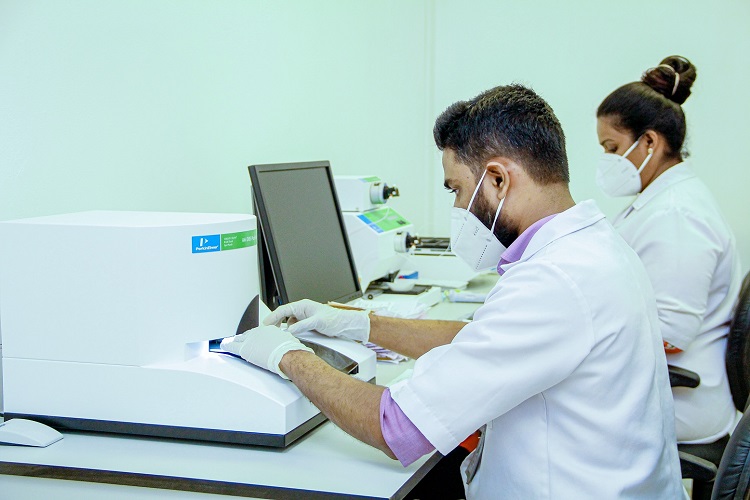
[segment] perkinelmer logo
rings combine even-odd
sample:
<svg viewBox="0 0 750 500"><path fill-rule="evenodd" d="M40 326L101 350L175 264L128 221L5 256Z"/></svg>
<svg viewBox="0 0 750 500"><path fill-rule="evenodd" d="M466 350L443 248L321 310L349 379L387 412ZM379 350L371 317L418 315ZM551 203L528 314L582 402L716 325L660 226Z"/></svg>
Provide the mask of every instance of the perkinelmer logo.
<svg viewBox="0 0 750 500"><path fill-rule="evenodd" d="M192 236L192 253L199 253L220 251L220 235L216 234L217 235Z"/></svg>
<svg viewBox="0 0 750 500"><path fill-rule="evenodd" d="M250 230L234 233L194 236L192 238L192 253L204 253L244 248L257 245L257 230Z"/></svg>

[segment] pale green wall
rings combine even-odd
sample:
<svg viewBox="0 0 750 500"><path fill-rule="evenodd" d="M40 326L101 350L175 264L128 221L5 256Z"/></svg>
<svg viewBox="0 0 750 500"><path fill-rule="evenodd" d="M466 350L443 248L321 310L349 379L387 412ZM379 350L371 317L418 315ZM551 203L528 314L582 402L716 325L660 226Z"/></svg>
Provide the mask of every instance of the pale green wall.
<svg viewBox="0 0 750 500"><path fill-rule="evenodd" d="M377 174L412 193L424 191L419 170L428 162L430 131L424 126L430 116L426 61L425 3L394 0L377 2L210 0L0 0L0 219L91 209L111 209L250 212L248 164L328 159L337 174ZM417 194L397 204L420 224L426 216Z"/></svg>
<svg viewBox="0 0 750 500"><path fill-rule="evenodd" d="M328 159L339 174L377 174L400 187L403 195L394 205L414 221L422 234L447 234L450 197L442 189L442 171L430 136L434 117L449 104L493 86L516 81L532 85L553 105L567 131L573 193L578 200L594 197L609 214L622 203L603 198L594 184L593 167L600 150L596 142L594 112L603 96L671 53L686 55L696 64L700 75L686 107L693 165L717 196L739 240L744 270L750 266L749 171L744 151L750 135L750 100L746 91L750 76L750 3L745 0L696 1L634 0L630 2L451 0L390 1L300 0L294 2L239 0L0 0L0 219L91 209L119 209L249 212L248 164L257 163Z"/></svg>
<svg viewBox="0 0 750 500"><path fill-rule="evenodd" d="M750 162L746 153L750 138L750 3L746 0L719 0L710 3L693 0L632 0L628 2L605 2L596 0L550 1L507 1L477 0L470 2L436 1L435 88L435 108L438 112L456 100L467 98L495 85L518 82L530 85L547 99L556 111L566 133L571 172L571 188L577 201L594 197L606 213L615 214L625 201L605 198L594 182L595 163L601 151L595 133L595 110L605 96L620 85L639 79L643 71L658 64L661 59L672 54L685 55L696 65L699 77L685 106L688 123L688 144L694 169L717 197L737 237L744 270L750 268ZM438 220L448 220L448 208L438 203L442 209L434 212ZM446 197L436 189L435 198Z"/></svg>

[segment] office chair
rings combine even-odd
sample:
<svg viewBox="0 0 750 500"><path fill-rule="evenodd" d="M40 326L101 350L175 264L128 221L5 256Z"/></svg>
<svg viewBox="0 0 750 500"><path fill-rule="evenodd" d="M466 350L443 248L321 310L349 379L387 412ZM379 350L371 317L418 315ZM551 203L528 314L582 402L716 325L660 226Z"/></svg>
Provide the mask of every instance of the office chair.
<svg viewBox="0 0 750 500"><path fill-rule="evenodd" d="M712 463L689 454L680 451L680 458L684 473L687 469L695 475L694 481L699 478L704 482L713 482L713 488L708 492L710 500L738 500L750 498L750 414L745 413L733 432L722 457L718 468Z"/></svg>
<svg viewBox="0 0 750 500"><path fill-rule="evenodd" d="M750 272L743 281L734 315L727 338L726 365L728 380L735 407L740 411L745 412L750 394ZM725 437L713 443L694 445L678 445L682 469L682 478L693 478L693 500L712 498L712 489L716 489L713 483L716 476L716 458L721 457L722 465L729 448L740 428L739 423L731 438ZM675 367L670 367L670 381L694 383L696 379L689 374L675 373L674 379L672 372ZM750 420L745 425L745 458L747 458L750 439ZM749 475L745 480L746 484L750 479L750 468L744 473ZM735 448L743 443L735 443ZM746 420L744 415L741 422ZM742 440L741 434L737 439ZM719 474L722 470L720 465Z"/></svg>
<svg viewBox="0 0 750 500"><path fill-rule="evenodd" d="M744 412L750 395L750 342L748 338L750 334L750 271L744 278L740 292L739 298L727 341L726 365L730 388L735 405L737 409Z"/></svg>
<svg viewBox="0 0 750 500"><path fill-rule="evenodd" d="M670 383L670 387L681 387L696 388L700 383L700 376L695 372L668 364Z"/></svg>

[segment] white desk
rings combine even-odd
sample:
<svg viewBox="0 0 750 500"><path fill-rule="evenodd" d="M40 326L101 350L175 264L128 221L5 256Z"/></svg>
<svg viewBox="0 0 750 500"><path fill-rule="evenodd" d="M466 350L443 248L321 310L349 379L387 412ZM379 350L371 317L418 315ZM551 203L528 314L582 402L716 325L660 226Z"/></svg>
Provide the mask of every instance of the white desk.
<svg viewBox="0 0 750 500"><path fill-rule="evenodd" d="M55 491L53 498L85 499L84 493L90 493L92 498L103 498L103 494L127 494L134 486L145 490L138 493L138 498L164 498L165 490L176 490L181 498L202 498L205 493L259 498L401 498L432 466L436 458L424 458L406 469L380 452L352 438L328 421L291 446L284 450L122 436L66 433L64 439L44 449L3 446L0 450L0 479L0 498L27 498L8 494L12 491L34 498L44 498L43 493L51 488Z"/></svg>
<svg viewBox="0 0 750 500"><path fill-rule="evenodd" d="M475 310L482 304L478 303L459 302L453 303L445 301L437 304L428 311L427 319L460 320L465 320L471 317ZM497 273L492 272L477 276L469 284L467 291L473 292L479 294L488 294L497 282L499 277Z"/></svg>
<svg viewBox="0 0 750 500"><path fill-rule="evenodd" d="M277 449L113 435L81 433L65 433L64 439L46 448L0 446L0 498L72 500L166 499L179 498L203 500L224 498L228 495L252 498L299 499L401 499L439 460L439 455L424 457L407 468L388 458L381 452L352 438L328 421L285 449ZM470 314L479 304L443 303L432 308L428 317L435 319L459 319ZM411 366L413 361L396 365L378 364L377 382L384 385ZM479 277L471 288L478 291L490 289L497 277Z"/></svg>

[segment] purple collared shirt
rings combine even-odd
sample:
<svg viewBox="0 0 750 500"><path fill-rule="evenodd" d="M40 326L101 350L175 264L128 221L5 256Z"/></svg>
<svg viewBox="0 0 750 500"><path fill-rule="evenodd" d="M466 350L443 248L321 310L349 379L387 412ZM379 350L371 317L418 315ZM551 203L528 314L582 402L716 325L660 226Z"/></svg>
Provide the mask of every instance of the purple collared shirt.
<svg viewBox="0 0 750 500"><path fill-rule="evenodd" d="M390 390L386 388L381 397L380 406L380 423L383 436L386 443L403 466L408 466L422 456L434 450L433 446L404 413L391 396ZM505 272L500 266L515 262L521 258L533 237L541 227L557 214L553 214L537 221L524 231L503 253L497 267L498 274L502 276Z"/></svg>
<svg viewBox="0 0 750 500"><path fill-rule="evenodd" d="M533 237L543 225L556 216L558 214L553 214L539 220L527 228L503 253L497 267L497 272L501 277L505 271L500 267L502 266L511 263L517 262L522 256Z"/></svg>

